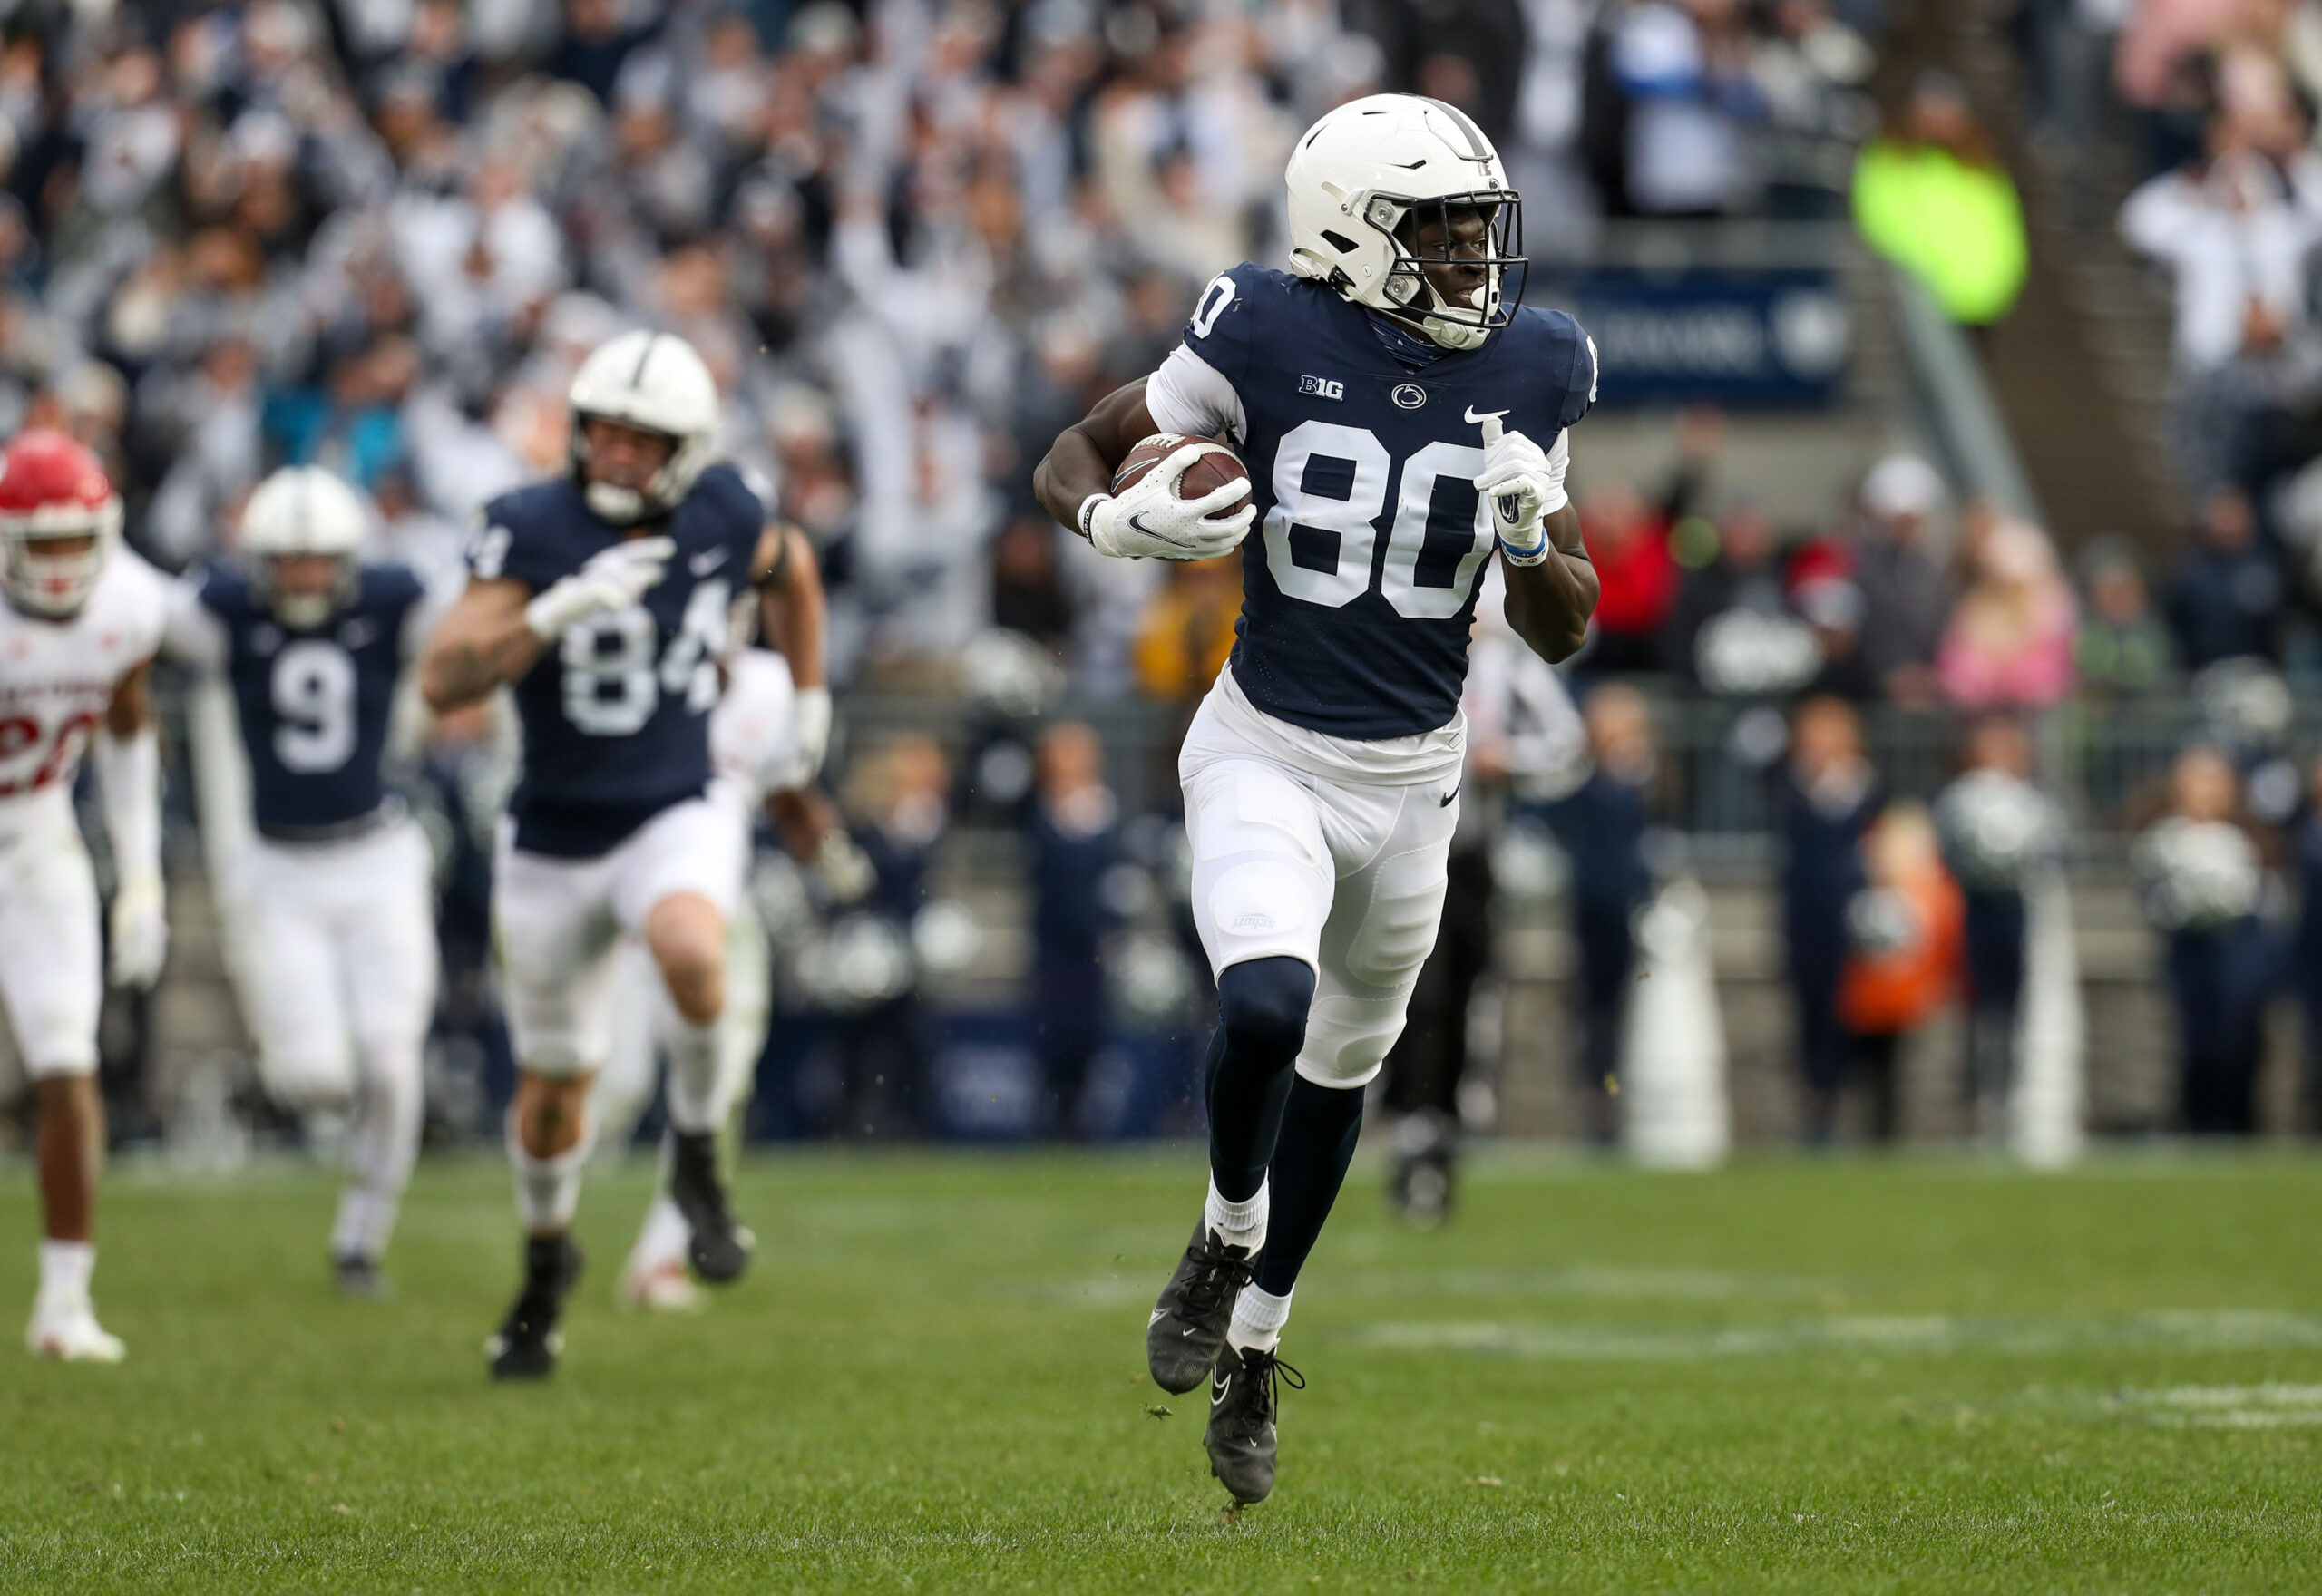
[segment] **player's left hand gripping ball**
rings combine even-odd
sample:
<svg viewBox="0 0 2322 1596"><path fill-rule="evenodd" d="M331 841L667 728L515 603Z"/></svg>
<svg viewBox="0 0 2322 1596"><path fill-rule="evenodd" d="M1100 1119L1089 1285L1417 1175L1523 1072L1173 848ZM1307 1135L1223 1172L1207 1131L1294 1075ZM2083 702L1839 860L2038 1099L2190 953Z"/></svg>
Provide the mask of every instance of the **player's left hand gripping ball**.
<svg viewBox="0 0 2322 1596"><path fill-rule="evenodd" d="M1497 413L1481 417L1486 468L1473 480L1478 491L1491 502L1495 527L1504 556L1513 564L1527 566L1540 564L1550 551L1545 521L1569 501L1564 482L1569 457L1560 436L1554 452L1545 452L1522 432L1506 432Z"/></svg>
<svg viewBox="0 0 2322 1596"><path fill-rule="evenodd" d="M158 982L167 958L168 936L163 885L158 878L134 874L121 881L111 910L110 976L114 985L139 990L150 989Z"/></svg>

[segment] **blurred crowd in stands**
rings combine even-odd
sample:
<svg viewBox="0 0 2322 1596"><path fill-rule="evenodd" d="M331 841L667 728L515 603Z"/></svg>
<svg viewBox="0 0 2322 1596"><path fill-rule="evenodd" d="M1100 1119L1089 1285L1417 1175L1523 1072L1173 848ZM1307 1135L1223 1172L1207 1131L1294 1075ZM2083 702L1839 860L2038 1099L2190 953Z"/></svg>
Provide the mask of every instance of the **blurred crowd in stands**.
<svg viewBox="0 0 2322 1596"><path fill-rule="evenodd" d="M19 0L0 17L0 429L61 424L102 452L128 497L130 540L173 570L216 552L249 489L274 465L312 461L346 473L378 507L381 552L456 583L469 517L492 494L566 462L564 386L584 352L629 325L681 332L707 357L728 401L724 449L817 544L833 600L834 679L844 690L974 697L970 734L864 729L833 777L880 872L872 901L801 966L840 1040L830 1070L794 1093L782 1130L904 1131L927 1125L925 974L969 960L933 874L956 818L1018 828L1033 909L1027 962L1048 1129L1155 1122L1153 1109L1089 1110L1093 1060L1129 1020L1184 1027L1200 976L1169 907L1168 766L1130 783L1085 725L1042 726L1056 701L1147 707L1156 748L1213 679L1233 641L1237 565L1106 561L1047 521L1029 494L1030 465L1094 398L1156 366L1210 273L1282 255L1281 170L1291 139L1324 108L1375 89L1415 90L1461 104L1494 136L1527 199L1526 245L1543 264L1584 259L1607 223L1728 218L1854 222L1969 326L2005 316L2024 282L2025 231L2015 190L1954 79L1924 75L1882 127L1869 92L1888 0ZM1907 453L1878 462L1828 524L1786 527L1717 484L1723 419L1686 412L1665 480L1632 485L1576 467L1585 535L1605 587L1566 746L1543 743L1547 685L1478 666L1479 773L1570 856L1585 1081L1615 1075L1637 911L1655 888L1654 823L1696 824L1720 786L1748 785L1790 847L1785 901L1814 1128L1850 1058L1891 1076L1894 1043L1968 972L1985 1096L2021 984L2022 879L2063 846L2030 778L2053 782L2051 709L2135 700L2228 661L2284 658L2301 589L2285 548L2322 549L2322 477L2307 473L2322 368L2304 268L2322 213L2307 86L2322 82L2322 5L2249 0L2027 0L2047 116L2067 130L2102 115L2106 45L2154 174L2122 224L2178 272L2185 458L2203 493L2196 542L2152 593L2130 550L2097 543L2067 563L2041 528L1955 500L1932 465ZM2321 904L2322 835L2277 775L2246 860L2213 831L2159 831L2142 856L2189 1005L2255 965L2219 940L2256 921L2264 871L2298 858ZM446 825L445 1035L492 1054L482 825L507 778L458 725L440 737L428 774ZM1487 962L1493 870L1472 843L1456 864L1447 971L1430 973L1393 1091L1403 1113L1454 1116L1475 970ZM2019 784L2008 866L1980 861L1961 807L1896 811L1864 754L1861 714L1927 716L1942 778L1900 783L1932 800L1956 769ZM2231 825L2255 761L2178 774L2169 813L2190 827ZM1689 688L1736 710L1687 765L1658 721ZM2322 925L2309 906L2301 958L2322 959Z"/></svg>
<svg viewBox="0 0 2322 1596"><path fill-rule="evenodd" d="M840 683L928 679L994 618L1057 649L1083 691L1101 696L1214 657L1199 596L1174 593L1152 568L1098 560L1062 542L1029 497L1029 467L1093 396L1150 369L1173 343L1200 282L1236 260L1281 257L1280 174L1291 138L1330 104L1377 88L1419 89L1473 111L1532 200L1527 237L1541 257L1584 251L1600 217L1839 213L1852 142L1863 133L1878 0L1663 0L1605 6L1585 0L267 0L72 5L28 0L0 23L0 429L57 419L102 446L124 477L133 540L172 569L210 550L257 476L284 460L335 466L379 501L395 550L448 570L468 514L511 482L563 462L562 387L580 353L621 326L644 322L687 335L707 356L730 404L726 451L758 472L831 566Z"/></svg>

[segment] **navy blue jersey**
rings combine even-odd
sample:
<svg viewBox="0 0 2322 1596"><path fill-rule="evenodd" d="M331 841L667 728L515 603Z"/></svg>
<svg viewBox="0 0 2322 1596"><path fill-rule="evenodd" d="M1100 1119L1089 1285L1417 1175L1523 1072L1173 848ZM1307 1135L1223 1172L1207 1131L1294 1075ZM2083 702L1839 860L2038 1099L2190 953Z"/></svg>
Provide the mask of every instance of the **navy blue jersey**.
<svg viewBox="0 0 2322 1596"><path fill-rule="evenodd" d="M677 546L662 578L636 606L590 616L570 628L513 686L522 727L524 770L511 803L518 848L560 857L600 856L664 809L705 792L711 772L707 726L719 690L714 657L725 647L729 601L746 588L766 514L758 498L731 466L712 465L666 522L647 530L669 537ZM538 594L625 535L590 510L573 482L561 477L515 491L490 503L469 564L477 578L518 579Z"/></svg>
<svg viewBox="0 0 2322 1596"><path fill-rule="evenodd" d="M1526 307L1476 351L1445 354L1413 370L1391 355L1370 313L1320 283L1245 264L1212 281L1195 306L1185 345L1232 384L1246 423L1237 443L1251 472L1259 520L1244 547L1244 598L1231 668L1255 706L1289 723L1346 738L1385 739L1435 730L1453 719L1464 681L1475 596L1495 540L1489 512L1471 484L1485 464L1479 423L1488 411L1546 451L1595 400L1595 352L1578 325L1566 313Z"/></svg>
<svg viewBox="0 0 2322 1596"><path fill-rule="evenodd" d="M317 628L286 628L239 570L216 566L206 571L198 592L200 604L220 622L228 641L227 668L250 772L256 826L263 835L290 839L330 834L377 813L385 798L382 765L407 622L424 595L417 577L399 564L363 567L352 599Z"/></svg>

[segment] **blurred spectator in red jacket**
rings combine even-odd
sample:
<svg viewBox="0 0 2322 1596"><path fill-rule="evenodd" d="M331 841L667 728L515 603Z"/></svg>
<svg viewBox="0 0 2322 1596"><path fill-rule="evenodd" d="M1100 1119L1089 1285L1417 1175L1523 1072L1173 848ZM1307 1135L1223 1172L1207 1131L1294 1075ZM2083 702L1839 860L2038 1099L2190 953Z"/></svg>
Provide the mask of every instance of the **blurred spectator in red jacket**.
<svg viewBox="0 0 2322 1596"><path fill-rule="evenodd" d="M1600 595L1594 618L1595 645L1587 658L1591 669L1614 672L1650 672L1665 668L1662 635L1681 576L1669 549L1670 525L1634 488L1620 482L1594 490L1581 502L1583 536L1600 582Z"/></svg>
<svg viewBox="0 0 2322 1596"><path fill-rule="evenodd" d="M1695 405L1680 414L1677 431L1678 456L1654 502L1624 482L1593 489L1580 502L1584 539L1601 584L1585 668L1604 672L1654 672L1683 665L1667 654L1665 633L1683 575L1671 547L1675 528L1693 509L1726 437L1723 414L1713 407Z"/></svg>

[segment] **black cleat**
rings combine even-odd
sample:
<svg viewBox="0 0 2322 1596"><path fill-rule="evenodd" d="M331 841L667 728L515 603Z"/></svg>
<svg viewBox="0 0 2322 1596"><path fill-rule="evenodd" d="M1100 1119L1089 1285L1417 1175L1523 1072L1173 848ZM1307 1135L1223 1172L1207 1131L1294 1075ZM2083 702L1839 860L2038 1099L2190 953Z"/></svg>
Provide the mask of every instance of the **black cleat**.
<svg viewBox="0 0 2322 1596"><path fill-rule="evenodd" d="M563 1300L580 1277L583 1261L581 1251L568 1234L549 1238L532 1238L527 1241L525 1281L500 1329L486 1342L491 1374L494 1380L530 1380L545 1378L553 1372L562 1348L562 1336L557 1327Z"/></svg>
<svg viewBox="0 0 2322 1596"><path fill-rule="evenodd" d="M1259 1349L1240 1350L1224 1347L1212 1371L1211 1408L1204 1443L1215 1474L1241 1505L1261 1503L1272 1491L1276 1469L1277 1444L1275 1419L1279 1382L1303 1390L1305 1382L1297 1369L1280 1361L1273 1352Z"/></svg>
<svg viewBox="0 0 2322 1596"><path fill-rule="evenodd" d="M691 1230L687 1254L694 1272L706 1283L723 1285L737 1280L748 1270L755 1246L755 1236L734 1220L717 1168L714 1134L707 1133L691 1134L673 1131L670 1194Z"/></svg>
<svg viewBox="0 0 2322 1596"><path fill-rule="evenodd" d="M349 1253L337 1257L333 1262L337 1287L341 1295L351 1299L383 1299L391 1295L391 1289L380 1272L377 1260L357 1254Z"/></svg>
<svg viewBox="0 0 2322 1596"><path fill-rule="evenodd" d="M1155 1381L1173 1395L1189 1392L1199 1387L1218 1358L1239 1290L1253 1280L1253 1268L1248 1250L1225 1246L1217 1233L1206 1229L1205 1220L1198 1223L1185 1255L1161 1293L1147 1324L1148 1367Z"/></svg>

